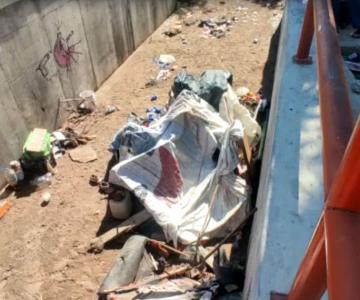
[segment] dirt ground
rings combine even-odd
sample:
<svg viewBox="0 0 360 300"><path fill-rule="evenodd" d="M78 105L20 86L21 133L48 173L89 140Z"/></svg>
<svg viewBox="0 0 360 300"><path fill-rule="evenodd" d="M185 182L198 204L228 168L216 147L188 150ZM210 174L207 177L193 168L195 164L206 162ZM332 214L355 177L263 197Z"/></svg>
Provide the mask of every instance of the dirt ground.
<svg viewBox="0 0 360 300"><path fill-rule="evenodd" d="M98 254L87 253L86 247L102 226L110 226L108 220L104 220L107 204L97 188L89 185L89 178L92 173L103 177L110 157L107 147L116 131L123 126L130 111L144 116L147 107L164 105L168 99L168 94L175 74L182 69L194 74L199 74L208 69L227 69L234 75L234 87L246 86L253 91L264 89L265 95L269 93L272 83L274 59L274 51L269 51L270 45L274 46L274 34L278 27L282 12L281 4L269 5L244 0L232 1L210 1L205 7L193 7L192 11L199 20L217 16L238 17L237 21L225 37L218 39L206 37L197 25L182 27L182 33L170 38L161 34L181 19L177 13L170 17L103 85L97 93L99 112L94 116L89 117L80 127L87 126L90 134L96 135L96 139L89 143L98 153L98 160L91 163L83 164L72 162L67 154L58 160L57 173L50 187L27 195L9 196L14 206L0 222L0 299L8 300L47 299L97 299L96 292L102 280L106 275L118 254L120 248L115 245ZM177 60L177 70L173 72L170 78L155 86L146 88L145 83L157 75L158 69L152 60L161 54L173 54ZM104 117L104 105L113 104L119 107L119 111ZM43 192L50 192L52 196L49 204L45 207L40 206ZM154 94L159 98L155 103L149 100Z"/></svg>

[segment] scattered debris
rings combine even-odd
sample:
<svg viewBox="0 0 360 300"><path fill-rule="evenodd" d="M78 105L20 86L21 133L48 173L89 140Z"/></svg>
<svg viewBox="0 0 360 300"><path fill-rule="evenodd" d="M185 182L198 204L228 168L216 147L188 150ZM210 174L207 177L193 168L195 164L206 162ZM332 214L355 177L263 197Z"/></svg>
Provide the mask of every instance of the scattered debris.
<svg viewBox="0 0 360 300"><path fill-rule="evenodd" d="M99 192L103 194L109 195L110 194L114 191L114 188L111 186L110 186L109 182L105 181L106 180L101 180L99 184Z"/></svg>
<svg viewBox="0 0 360 300"><path fill-rule="evenodd" d="M266 108L267 104L267 100L263 98L261 94L252 92L246 87L239 87L241 88L237 89L236 93L239 98L240 103L245 106L248 110L252 112L253 118L256 119L258 115L258 113Z"/></svg>
<svg viewBox="0 0 360 300"><path fill-rule="evenodd" d="M173 26L165 31L164 32L165 35L169 37L173 37L181 33L182 31L182 26L180 25L173 25Z"/></svg>
<svg viewBox="0 0 360 300"><path fill-rule="evenodd" d="M174 56L166 54L161 54L156 61L158 66L159 66L160 70L169 70L176 62L176 60Z"/></svg>
<svg viewBox="0 0 360 300"><path fill-rule="evenodd" d="M48 192L46 192L42 195L41 200L42 198L41 206L43 206L43 207L48 205L51 199L51 194Z"/></svg>
<svg viewBox="0 0 360 300"><path fill-rule="evenodd" d="M36 176L33 180L30 181L30 185L31 185L37 188L38 189L42 189L51 185L52 181L52 174L49 172L45 174L40 176Z"/></svg>
<svg viewBox="0 0 360 300"><path fill-rule="evenodd" d="M78 112L82 114L89 114L95 111L96 109L96 99L95 92L91 90L85 90L80 93L79 96L82 100L78 106Z"/></svg>
<svg viewBox="0 0 360 300"><path fill-rule="evenodd" d="M18 161L11 161L9 164L9 168L6 168L4 172L4 176L6 181L8 185L13 187L17 185L24 180L24 172L22 168L21 163Z"/></svg>
<svg viewBox="0 0 360 300"><path fill-rule="evenodd" d="M150 79L149 81L145 83L145 87L147 88L155 86L158 84L158 80L154 79Z"/></svg>
<svg viewBox="0 0 360 300"><path fill-rule="evenodd" d="M241 87L237 89L236 92L237 96L241 98L247 96L250 92L250 90L246 87Z"/></svg>
<svg viewBox="0 0 360 300"><path fill-rule="evenodd" d="M5 199L4 200L0 200L0 219L4 217L7 212L11 209L12 205L12 204L9 200Z"/></svg>
<svg viewBox="0 0 360 300"><path fill-rule="evenodd" d="M259 40L258 38L255 38L253 41L254 44L258 44Z"/></svg>
<svg viewBox="0 0 360 300"><path fill-rule="evenodd" d="M90 141L96 138L96 136L92 135L88 135L83 133L79 133L77 132L73 129L69 127L65 127L64 129L60 131L56 131L52 133L52 145L57 147L56 150L63 154L65 153L65 149L78 147L80 145L84 145L88 143Z"/></svg>
<svg viewBox="0 0 360 300"><path fill-rule="evenodd" d="M197 23L198 21L196 17L193 15L191 14L187 16L184 20L185 21L183 21L186 26L191 26Z"/></svg>
<svg viewBox="0 0 360 300"><path fill-rule="evenodd" d="M97 154L94 149L90 146L88 145L87 145L71 150L69 153L69 155L72 160L76 162L82 163L86 163L91 162L97 160Z"/></svg>
<svg viewBox="0 0 360 300"><path fill-rule="evenodd" d="M214 29L210 30L209 34L216 38L221 38L225 36L225 30L221 28L216 28L218 29Z"/></svg>
<svg viewBox="0 0 360 300"><path fill-rule="evenodd" d="M162 111L159 108L155 107L151 107L153 108L149 108L146 110L147 116L147 124L149 124L154 121L160 119Z"/></svg>
<svg viewBox="0 0 360 300"><path fill-rule="evenodd" d="M114 112L119 110L116 106L112 105L108 105L110 106L107 106L104 114L107 115L114 113Z"/></svg>
<svg viewBox="0 0 360 300"><path fill-rule="evenodd" d="M115 189L109 196L109 208L112 216L116 219L124 220L130 217L132 210L132 203L131 193L128 191L124 189Z"/></svg>
<svg viewBox="0 0 360 300"><path fill-rule="evenodd" d="M200 21L199 26L199 27L204 28L204 34L217 38L221 38L225 36L227 31L230 31L230 29L234 21L234 20L230 19L228 20L225 16L220 18L214 19L208 19Z"/></svg>
<svg viewBox="0 0 360 300"><path fill-rule="evenodd" d="M151 218L151 215L145 210L143 210L138 213L132 216L117 226L108 231L92 240L90 243L89 251L93 251L97 253L102 251L105 244L106 243L134 229L143 223Z"/></svg>
<svg viewBox="0 0 360 300"><path fill-rule="evenodd" d="M155 95L151 97L150 99L151 101L155 101L159 98Z"/></svg>
<svg viewBox="0 0 360 300"><path fill-rule="evenodd" d="M159 72L155 79L150 79L145 85L145 87L149 87L157 85L159 81L163 81L169 78L171 74L171 71L175 70L175 66L176 61L175 57L171 55L163 54L158 57L155 61L159 69Z"/></svg>
<svg viewBox="0 0 360 300"><path fill-rule="evenodd" d="M103 180L98 176L94 174L93 173L90 177L89 181L90 185L95 186L99 186L101 181Z"/></svg>

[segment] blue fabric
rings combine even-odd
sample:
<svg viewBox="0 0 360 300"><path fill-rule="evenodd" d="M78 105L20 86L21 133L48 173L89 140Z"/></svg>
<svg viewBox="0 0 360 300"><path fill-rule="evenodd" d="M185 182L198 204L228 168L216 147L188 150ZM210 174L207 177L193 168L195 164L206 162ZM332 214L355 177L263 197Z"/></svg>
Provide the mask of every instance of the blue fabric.
<svg viewBox="0 0 360 300"><path fill-rule="evenodd" d="M147 128L132 123L128 123L126 127L118 132L115 136L109 148L109 150L114 152L119 150L122 145L128 147L133 155L137 155L147 151L154 147L157 141L157 136L151 134Z"/></svg>

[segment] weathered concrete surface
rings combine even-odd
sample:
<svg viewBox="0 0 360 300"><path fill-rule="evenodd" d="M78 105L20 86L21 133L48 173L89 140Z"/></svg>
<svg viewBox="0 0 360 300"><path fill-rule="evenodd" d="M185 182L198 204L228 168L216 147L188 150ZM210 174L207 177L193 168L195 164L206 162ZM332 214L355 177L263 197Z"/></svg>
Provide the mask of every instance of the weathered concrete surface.
<svg viewBox="0 0 360 300"><path fill-rule="evenodd" d="M261 300L269 299L271 290L286 294L289 290L296 272L320 215L323 204L322 139L317 91L316 63L306 66L295 65L291 60L296 50L304 12L304 6L300 0L288 0L284 13L273 92L270 116L257 201L258 209L254 221L251 237L244 295L244 299ZM315 58L313 49L311 55Z"/></svg>
<svg viewBox="0 0 360 300"><path fill-rule="evenodd" d="M167 17L175 8L176 0L151 0L147 1L137 0L0 0L0 142L0 166L17 157L21 152L21 147L28 132L34 127L39 126L52 129L56 126L61 99L77 97L80 91L86 89L97 89L110 75Z"/></svg>
<svg viewBox="0 0 360 300"><path fill-rule="evenodd" d="M322 135L320 121L320 113L317 88L316 54L313 48L311 52L314 61L313 65L302 66L292 63L292 57L296 51L304 13L304 4L298 0L288 0L286 6L283 18L270 115L259 189L257 201L258 209L252 230L244 294L244 299L258 300L265 300L270 299L270 292L274 291L282 293L288 293L322 210L324 198L323 192L322 153ZM360 103L359 98L351 92L351 98L354 118L358 118ZM352 79L350 72L346 71L348 79ZM322 299L327 298L326 293Z"/></svg>

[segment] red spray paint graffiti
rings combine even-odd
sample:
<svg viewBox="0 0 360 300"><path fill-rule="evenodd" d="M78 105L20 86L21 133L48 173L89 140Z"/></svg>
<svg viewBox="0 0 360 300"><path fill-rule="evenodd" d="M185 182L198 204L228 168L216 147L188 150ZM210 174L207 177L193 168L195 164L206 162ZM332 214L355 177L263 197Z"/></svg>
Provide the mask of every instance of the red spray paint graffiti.
<svg viewBox="0 0 360 300"><path fill-rule="evenodd" d="M71 31L65 39L62 34L62 33L58 28L57 37L52 50L45 54L39 64L36 70L40 72L45 79L50 80L52 76L49 76L49 72L47 66L52 54L55 62L59 68L65 68L67 72L71 72L72 63L78 63L77 56L83 54L76 50L76 45L80 44L80 40L72 44L70 41L75 31Z"/></svg>
<svg viewBox="0 0 360 300"><path fill-rule="evenodd" d="M77 60L75 59L75 55L80 54L82 53L75 50L76 45L77 45L81 42L79 41L73 44L70 44L70 40L74 33L72 30L65 40L62 36L62 33L60 32L57 33L57 38L54 45L53 49L53 53L54 59L58 66L62 68L66 68L69 71L73 62L77 63Z"/></svg>

